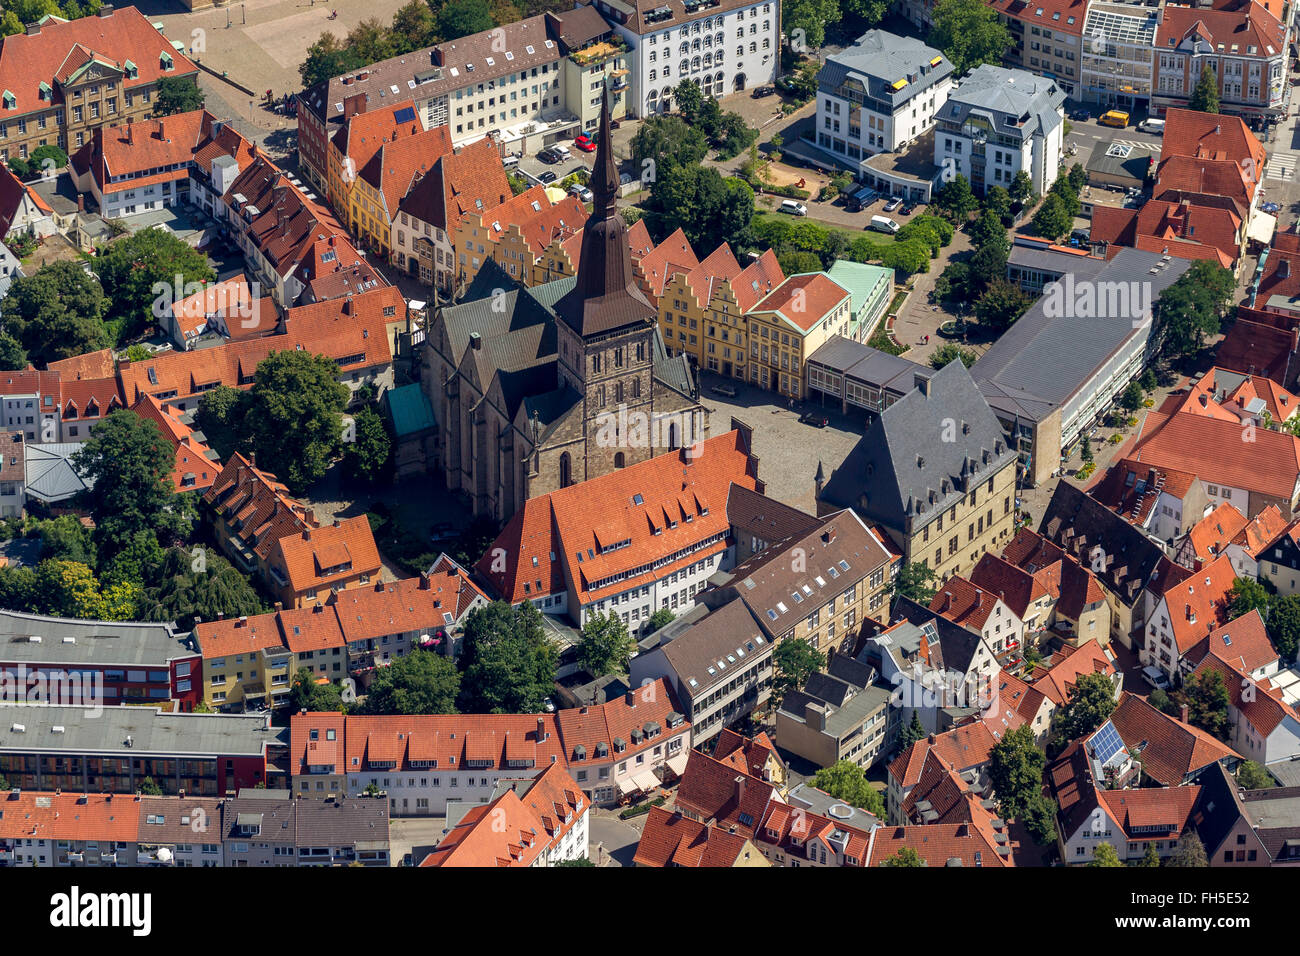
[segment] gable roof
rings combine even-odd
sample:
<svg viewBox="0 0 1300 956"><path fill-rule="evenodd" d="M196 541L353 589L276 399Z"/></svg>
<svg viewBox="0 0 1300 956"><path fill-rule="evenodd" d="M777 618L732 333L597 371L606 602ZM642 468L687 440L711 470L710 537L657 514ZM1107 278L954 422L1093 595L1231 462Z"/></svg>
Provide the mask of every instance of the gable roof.
<svg viewBox="0 0 1300 956"><path fill-rule="evenodd" d="M1215 761L1241 759L1240 755L1209 734L1163 713L1139 697L1124 691L1110 719L1126 748L1138 752L1144 774L1163 786L1180 786L1189 775Z"/></svg>
<svg viewBox="0 0 1300 956"><path fill-rule="evenodd" d="M654 867L696 867L713 868L734 866L749 854L745 847L749 841L742 835L692 820L661 807L652 807L646 819L634 858L635 865ZM758 862L764 859L756 854Z"/></svg>

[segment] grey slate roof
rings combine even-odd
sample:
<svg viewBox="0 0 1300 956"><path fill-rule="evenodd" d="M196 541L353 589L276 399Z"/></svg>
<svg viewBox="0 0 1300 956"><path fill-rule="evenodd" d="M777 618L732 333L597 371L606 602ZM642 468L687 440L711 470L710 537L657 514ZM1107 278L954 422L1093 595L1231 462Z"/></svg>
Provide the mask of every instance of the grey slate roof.
<svg viewBox="0 0 1300 956"><path fill-rule="evenodd" d="M23 705L6 706L0 722L0 751L94 753L118 756L187 754L208 755L263 755L266 747L287 743L288 728L268 728L266 715L200 714L166 713L157 708L130 706L105 706L98 714L83 706ZM23 724L24 731L13 730L14 724ZM54 726L63 726L63 732L54 733ZM129 735L133 739L130 747L125 742Z"/></svg>
<svg viewBox="0 0 1300 956"><path fill-rule="evenodd" d="M1149 319L1149 310L1144 314L1135 299L1141 297L1150 305L1191 266L1191 260L1163 257L1158 253L1126 248L1094 275L1097 302L1104 304L1107 289L1142 289L1141 296L1124 295L1129 307L1116 310L1125 314L1083 318L1070 314L1073 309L1054 307L1050 311L1068 313L1063 315L1048 315L1049 305L1063 302L1049 291L1005 332L970 370L990 406L1031 421L1039 421L1056 408L1066 404L1130 338L1142 332L1141 324ZM1066 291L1064 301L1067 307L1072 297ZM1075 286L1076 297L1085 287Z"/></svg>
<svg viewBox="0 0 1300 956"><path fill-rule="evenodd" d="M937 121L962 125L973 111L990 119L999 135L1018 141L1028 140L1035 135L1045 135L1063 123L1059 110L1066 100L1065 92L1053 80L1021 70L983 64L968 74L951 93L947 101L937 114Z"/></svg>
<svg viewBox="0 0 1300 956"><path fill-rule="evenodd" d="M108 622L52 617L0 610L0 658L8 662L33 662L70 665L162 665L169 660L194 654L172 624L124 622ZM32 643L29 638L34 635L42 637L40 643Z"/></svg>
<svg viewBox="0 0 1300 956"><path fill-rule="evenodd" d="M82 448L79 442L64 443L28 444L26 448L26 491L28 495L48 503L61 501L93 486L93 482L83 478L72 465L71 456Z"/></svg>
<svg viewBox="0 0 1300 956"><path fill-rule="evenodd" d="M935 663L933 642L930 647L932 662L936 666L966 674L982 639L979 635L933 612L909 598L899 596L892 609L892 617L895 621L901 618L920 628L929 623L938 634L941 661Z"/></svg>
<svg viewBox="0 0 1300 956"><path fill-rule="evenodd" d="M871 30L861 36L851 47L828 57L819 74L819 90L831 94L847 79L855 79L862 83L871 97L897 107L951 75L954 67L941 52L914 38L895 35L882 30ZM897 90L892 89L894 82L908 78L908 84ZM942 61L932 68L931 61L937 57Z"/></svg>
<svg viewBox="0 0 1300 956"><path fill-rule="evenodd" d="M1036 269L1059 277L1068 273L1073 274L1076 282L1081 279L1092 278L1105 269L1109 262L1103 258L1092 256L1083 256L1064 252L1021 245L1013 245L1008 256L1008 265L1031 269Z"/></svg>
<svg viewBox="0 0 1300 956"><path fill-rule="evenodd" d="M700 618L694 623L680 629L669 630L676 621L650 637L673 638L662 649L665 657L692 698L696 700L713 685L727 683L750 667L750 659L756 660L771 652L772 646L763 635L762 629L742 600L733 600ZM719 659L724 662L724 668L717 667Z"/></svg>
<svg viewBox="0 0 1300 956"><path fill-rule="evenodd" d="M1016 453L1007 446L1002 427L962 363L956 359L929 379L929 394L918 388L911 391L878 416L822 489L821 500L837 507L852 507L868 519L905 533L910 518L916 528L922 527L968 494L970 484L985 481L1014 459Z"/></svg>
<svg viewBox="0 0 1300 956"><path fill-rule="evenodd" d="M834 371L846 374L855 380L877 387L905 393L916 384L917 378L928 380L936 373L933 369L899 356L895 356L837 334L831 337L808 358L807 362L819 364Z"/></svg>

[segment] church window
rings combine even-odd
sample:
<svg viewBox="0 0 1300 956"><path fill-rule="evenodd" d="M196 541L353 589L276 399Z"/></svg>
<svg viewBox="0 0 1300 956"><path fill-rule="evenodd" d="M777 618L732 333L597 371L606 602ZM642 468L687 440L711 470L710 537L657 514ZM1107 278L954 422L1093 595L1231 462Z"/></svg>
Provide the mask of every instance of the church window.
<svg viewBox="0 0 1300 956"><path fill-rule="evenodd" d="M623 452L619 452L615 454L614 464L615 468L620 469L625 468L625 456Z"/></svg>

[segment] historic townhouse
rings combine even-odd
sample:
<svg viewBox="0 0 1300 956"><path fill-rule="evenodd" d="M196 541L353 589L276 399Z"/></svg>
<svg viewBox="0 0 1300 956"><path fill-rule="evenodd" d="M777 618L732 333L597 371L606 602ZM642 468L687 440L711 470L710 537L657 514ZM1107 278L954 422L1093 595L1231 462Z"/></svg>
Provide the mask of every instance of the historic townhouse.
<svg viewBox="0 0 1300 956"><path fill-rule="evenodd" d="M533 279L535 262L549 245L559 237L568 237L582 227L587 217L586 208L576 196L568 195L553 203L544 186L533 187L485 212L471 211L463 217L455 233L453 247L456 251L455 280L459 287L468 286L488 259L494 260L513 281L526 285Z"/></svg>
<svg viewBox="0 0 1300 956"><path fill-rule="evenodd" d="M25 158L41 145L55 145L70 154L83 147L98 128L149 117L162 78L185 78L197 82L198 70L134 5L117 9L105 3L96 15L69 21L51 15L26 27L26 33L4 38L0 46L0 159Z"/></svg>
<svg viewBox="0 0 1300 956"><path fill-rule="evenodd" d="M848 335L852 300L850 293L823 273L811 273L788 277L749 309L746 316L749 347L749 382L801 400L806 396L803 362L832 335ZM711 355L715 363L718 355Z"/></svg>
<svg viewBox="0 0 1300 956"><path fill-rule="evenodd" d="M992 4L1011 33L1016 45L1005 54L1006 65L1025 69L1056 81L1069 98L1080 99L1080 71L1083 49L1083 33L1088 0L995 0Z"/></svg>
<svg viewBox="0 0 1300 956"><path fill-rule="evenodd" d="M364 165L358 169L348 200L348 220L362 247L387 260L394 252L390 247L393 222L399 214L399 204L417 178L427 173L439 157L451 151L451 142L445 126L422 131L417 130L400 139L381 144Z"/></svg>

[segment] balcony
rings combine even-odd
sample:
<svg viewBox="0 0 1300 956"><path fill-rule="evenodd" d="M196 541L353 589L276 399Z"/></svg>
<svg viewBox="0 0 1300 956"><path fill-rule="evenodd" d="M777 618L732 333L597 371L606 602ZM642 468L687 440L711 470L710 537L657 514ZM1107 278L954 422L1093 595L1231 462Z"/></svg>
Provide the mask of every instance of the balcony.
<svg viewBox="0 0 1300 956"><path fill-rule="evenodd" d="M175 853L168 847L153 847L147 849L141 847L136 858L139 865L173 866L175 861Z"/></svg>

